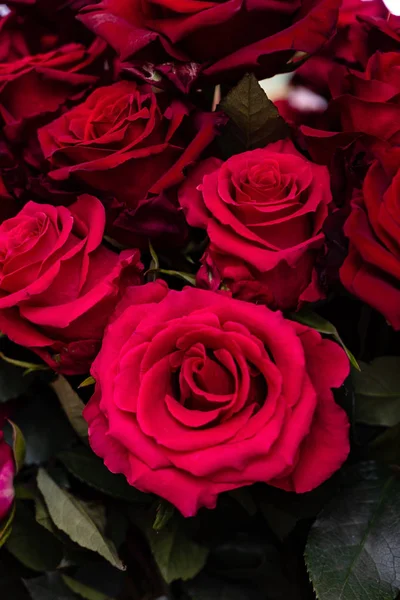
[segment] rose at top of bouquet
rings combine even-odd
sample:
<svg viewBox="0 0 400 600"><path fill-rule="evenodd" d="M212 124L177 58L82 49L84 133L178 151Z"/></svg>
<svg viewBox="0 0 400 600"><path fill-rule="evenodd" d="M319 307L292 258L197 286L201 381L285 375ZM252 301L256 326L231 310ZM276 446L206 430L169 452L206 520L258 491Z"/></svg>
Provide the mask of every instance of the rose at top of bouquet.
<svg viewBox="0 0 400 600"><path fill-rule="evenodd" d="M329 86L332 98L326 111L315 119L314 127L302 126L301 130L306 139L308 148L315 160L327 163L337 148L347 146L357 138L364 137L372 142L383 141L396 145L400 145L400 52L377 52L369 59L365 69L361 72L338 64L330 71Z"/></svg>
<svg viewBox="0 0 400 600"><path fill-rule="evenodd" d="M13 482L15 474L15 466L13 454L11 447L5 442L3 433L0 429L0 524L7 516L14 500L14 489Z"/></svg>
<svg viewBox="0 0 400 600"><path fill-rule="evenodd" d="M344 231L349 240L349 252L340 271L340 276L343 284L350 292L383 314L387 320L396 330L400 330L400 149L391 149L375 160L370 167L365 178L362 190L355 191L351 206L351 212L346 222Z"/></svg>
<svg viewBox="0 0 400 600"><path fill-rule="evenodd" d="M108 319L125 286L140 283L140 258L138 250L128 250L118 254L108 249L102 244L105 222L104 208L99 200L89 195L83 195L69 208L29 202L16 216L5 221L0 226L0 330L15 342L33 350L53 368L61 372L73 374L87 372L97 352Z"/></svg>
<svg viewBox="0 0 400 600"><path fill-rule="evenodd" d="M299 153L290 140L282 140L263 148L232 156L226 162L216 159L208 159L191 172L179 191L179 200L190 225L206 229L210 242L204 258L205 264L199 275L201 282L217 289L222 282L235 296L247 299L259 299L274 308L295 308L303 301L320 299L323 295L317 283L315 264L318 253L324 242L322 228L331 198L330 183L328 170L311 162Z"/></svg>
<svg viewBox="0 0 400 600"><path fill-rule="evenodd" d="M168 291L163 282L156 282L127 292L106 332L101 350L91 370L96 382L94 395L83 412L88 423L90 444L112 472L125 474L130 484L145 492L156 493L175 505L186 516L193 516L201 506L214 508L218 493L261 481L290 491L305 492L317 487L342 465L349 451L348 422L345 412L335 403L331 389L342 384L349 371L348 361L343 350L334 342L322 339L319 333L307 327L284 319L280 313L217 293L188 287L180 292Z"/></svg>
<svg viewBox="0 0 400 600"><path fill-rule="evenodd" d="M119 54L122 60L138 57L157 63L168 61L189 62L200 64L204 75L218 82L228 79L236 79L248 71L254 71L259 78L268 77L287 68L287 64L297 51L312 53L324 44L334 31L341 0L293 0L256 2L252 0L226 0L221 2L190 0L175 2L168 0L103 0L102 2L86 6L79 15L80 20L108 42Z"/></svg>
<svg viewBox="0 0 400 600"><path fill-rule="evenodd" d="M57 180L64 180L71 176L90 185L94 190L117 199L108 215L116 216L115 227L112 236L121 241L147 244L148 238L159 237L181 243L185 236L184 218L179 212L174 194L167 194L167 189L182 181L184 168L195 161L215 136L215 127L220 117L214 113L202 113L180 100L172 99L165 93L155 93L149 85L142 86L130 81L121 81L110 86L96 89L84 102L40 130L39 137L43 152L51 166L50 177Z"/></svg>
<svg viewBox="0 0 400 600"><path fill-rule="evenodd" d="M56 115L58 110L66 103L78 99L82 94L86 90L98 80L95 66L96 62L103 53L105 47L102 40L96 39L88 49L80 44L71 43L46 53L26 56L17 60L0 64L0 117L3 123L3 131L10 140L19 140L23 137L24 145L27 141L24 125L31 124L33 131L37 127Z"/></svg>

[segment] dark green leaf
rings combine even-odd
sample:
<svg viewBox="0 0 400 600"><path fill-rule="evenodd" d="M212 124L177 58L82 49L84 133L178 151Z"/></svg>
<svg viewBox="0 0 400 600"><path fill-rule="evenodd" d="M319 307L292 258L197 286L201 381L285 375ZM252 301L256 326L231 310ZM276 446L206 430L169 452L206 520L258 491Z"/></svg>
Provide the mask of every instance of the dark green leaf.
<svg viewBox="0 0 400 600"><path fill-rule="evenodd" d="M13 420L23 432L26 444L26 465L44 463L76 440L76 436L56 399L47 385L33 387L31 392L23 403L18 403L13 414Z"/></svg>
<svg viewBox="0 0 400 600"><path fill-rule="evenodd" d="M3 403L13 399L17 398L26 392L26 391L31 385L36 375L32 374L23 378L21 370L19 367L5 363L4 361L0 360L0 403Z"/></svg>
<svg viewBox="0 0 400 600"><path fill-rule="evenodd" d="M82 447L66 451L59 454L58 457L69 471L77 478L88 485L108 495L130 502L146 502L148 497L128 484L122 475L116 475L110 472L105 466L102 460L86 448Z"/></svg>
<svg viewBox="0 0 400 600"><path fill-rule="evenodd" d="M232 134L232 138L236 136L238 152L264 147L269 143L288 137L288 127L275 106L269 99L253 74L246 74L237 86L233 88L221 102L220 107L230 118L234 122L227 125L227 132Z"/></svg>
<svg viewBox="0 0 400 600"><path fill-rule="evenodd" d="M44 469L40 469L38 475L37 484L43 496L52 520L57 527L71 538L75 542L84 548L96 552L102 556L114 566L120 569L125 569L112 542L105 538L98 524L86 505L60 487L52 480Z"/></svg>
<svg viewBox="0 0 400 600"><path fill-rule="evenodd" d="M77 596L65 585L58 573L49 573L43 576L31 579L25 579L24 583L30 594L32 600L78 600Z"/></svg>
<svg viewBox="0 0 400 600"><path fill-rule="evenodd" d="M62 579L65 584L75 593L81 597L87 600L112 600L110 597L70 577L66 575L62 575Z"/></svg>
<svg viewBox="0 0 400 600"><path fill-rule="evenodd" d="M36 522L43 527L55 535L57 534L57 530L54 525L46 505L40 494L37 494L35 500L35 514Z"/></svg>
<svg viewBox="0 0 400 600"><path fill-rule="evenodd" d="M174 513L174 506L165 500L161 500L157 508L156 516L155 520L153 524L153 529L157 531L161 530L168 522L172 517Z"/></svg>
<svg viewBox="0 0 400 600"><path fill-rule="evenodd" d="M360 367L356 359L349 349L344 344L336 328L328 321L316 313L306 308L304 308L297 312L289 314L289 318L293 320L308 326L323 334L332 336L342 347L346 353L349 359L351 364L356 370L360 371Z"/></svg>
<svg viewBox="0 0 400 600"><path fill-rule="evenodd" d="M347 475L347 483L333 501L319 516L312 528L308 540L305 554L306 562L310 577L319 600L394 600L400 589L400 557L399 550L400 528L400 481L380 468L374 463L363 463L350 469Z"/></svg>
<svg viewBox="0 0 400 600"><path fill-rule="evenodd" d="M26 445L24 437L20 429L16 424L11 421L9 421L12 428L13 440L13 451L17 474L20 471L24 464L26 453Z"/></svg>
<svg viewBox="0 0 400 600"><path fill-rule="evenodd" d="M62 544L50 533L36 522L34 516L24 502L17 500L16 507L16 511L11 534L6 543L7 550L24 565L33 570L39 571L52 570L56 569L62 560L63 552Z"/></svg>
<svg viewBox="0 0 400 600"><path fill-rule="evenodd" d="M149 542L153 555L166 582L170 583L175 580L180 579L186 580L192 578L204 567L208 554L208 550L188 538L183 529L180 517L176 515L159 531L155 531L150 524L145 530L146 536Z"/></svg>
<svg viewBox="0 0 400 600"><path fill-rule="evenodd" d="M369 364L361 363L361 372L353 372L352 376L354 388L356 396L356 417L357 421L372 425L378 425L391 427L400 422L400 357L391 356L377 358Z"/></svg>
<svg viewBox="0 0 400 600"><path fill-rule="evenodd" d="M242 507L250 516L254 516L257 511L257 507L254 501L251 493L251 489L244 487L230 491L229 494L235 501L239 503Z"/></svg>
<svg viewBox="0 0 400 600"><path fill-rule="evenodd" d="M371 458L387 464L400 466L400 424L388 429L374 440L370 445L368 455Z"/></svg>
<svg viewBox="0 0 400 600"><path fill-rule="evenodd" d="M12 530L12 526L15 515L15 502L6 519L1 523L0 532L0 548L5 544L10 535Z"/></svg>
<svg viewBox="0 0 400 600"><path fill-rule="evenodd" d="M83 410L85 405L77 393L72 388L68 381L63 376L59 375L57 379L51 384L52 389L54 390L58 397L62 407L70 422L72 427L80 438L86 441L88 436L88 426L82 415Z"/></svg>

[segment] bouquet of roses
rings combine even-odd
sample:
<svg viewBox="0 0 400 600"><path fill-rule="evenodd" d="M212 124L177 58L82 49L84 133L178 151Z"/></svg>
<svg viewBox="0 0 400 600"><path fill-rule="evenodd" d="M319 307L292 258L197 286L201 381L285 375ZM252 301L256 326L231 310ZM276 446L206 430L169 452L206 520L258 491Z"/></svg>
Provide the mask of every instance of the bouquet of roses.
<svg viewBox="0 0 400 600"><path fill-rule="evenodd" d="M396 0L12 0L0 7L0 571L0 597L5 600L314 600L395 600L400 592L400 5ZM282 94L269 93L278 75L287 83Z"/></svg>

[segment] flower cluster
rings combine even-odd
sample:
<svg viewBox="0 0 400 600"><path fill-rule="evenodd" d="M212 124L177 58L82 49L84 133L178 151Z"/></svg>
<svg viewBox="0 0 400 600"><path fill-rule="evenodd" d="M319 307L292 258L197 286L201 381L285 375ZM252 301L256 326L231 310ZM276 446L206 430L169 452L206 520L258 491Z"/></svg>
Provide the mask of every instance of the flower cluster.
<svg viewBox="0 0 400 600"><path fill-rule="evenodd" d="M130 485L168 500L185 516L194 516L201 507L214 508L220 493L259 482L301 494L316 488L342 466L349 453L349 419L332 392L342 386L350 371L348 355L338 342L324 337L304 315L347 294L381 314L394 330L400 330L400 19L388 14L383 2L324 0L126 0L78 1L14 0L0 22L0 330L13 342L33 352L57 374L92 376L96 387L84 411L91 447L112 473L122 473ZM0 438L0 518L11 508L14 465L9 446ZM293 70L288 98L273 104L256 81ZM301 88L323 96L325 109L300 111L294 99Z"/></svg>

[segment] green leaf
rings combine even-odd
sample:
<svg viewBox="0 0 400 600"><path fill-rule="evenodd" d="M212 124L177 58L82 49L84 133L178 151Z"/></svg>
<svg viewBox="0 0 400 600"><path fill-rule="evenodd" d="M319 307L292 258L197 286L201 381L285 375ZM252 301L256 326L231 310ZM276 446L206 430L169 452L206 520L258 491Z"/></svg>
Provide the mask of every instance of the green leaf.
<svg viewBox="0 0 400 600"><path fill-rule="evenodd" d="M85 406L78 394L74 391L69 383L63 376L59 375L56 380L52 383L50 385L57 395L64 411L71 425L80 438L87 442L88 432L88 426L82 415L83 410Z"/></svg>
<svg viewBox="0 0 400 600"><path fill-rule="evenodd" d="M17 424L23 432L26 443L26 454L25 465L45 463L65 448L76 442L76 435L50 388L46 385L35 387L28 391L24 402L18 402L13 411L13 422Z"/></svg>
<svg viewBox="0 0 400 600"><path fill-rule="evenodd" d="M394 600L400 590L400 563L399 554L400 524L400 481L395 477L390 475L374 463L362 463L350 469L347 475L347 483L328 507L323 510L311 529L305 553L306 562L310 577L319 600Z"/></svg>
<svg viewBox="0 0 400 600"><path fill-rule="evenodd" d="M61 543L50 533L36 522L34 516L24 502L16 501L16 511L11 533L6 543L7 550L24 565L33 570L38 571L55 570L59 565L63 556L63 548Z"/></svg>
<svg viewBox="0 0 400 600"><path fill-rule="evenodd" d="M14 503L7 518L6 519L2 524L0 528L0 548L5 544L10 535L12 530L12 526L15 515L15 503Z"/></svg>
<svg viewBox="0 0 400 600"><path fill-rule="evenodd" d="M400 424L388 429L374 440L369 446L368 451L368 458L382 462L389 465L400 466Z"/></svg>
<svg viewBox="0 0 400 600"><path fill-rule="evenodd" d="M32 600L76 600L76 595L72 593L62 580L59 573L46 573L45 575L30 579L24 579L23 581L25 586L29 593Z"/></svg>
<svg viewBox="0 0 400 600"><path fill-rule="evenodd" d="M96 590L66 575L62 575L62 579L67 586L74 592L86 600L112 600L111 598L103 593Z"/></svg>
<svg viewBox="0 0 400 600"><path fill-rule="evenodd" d="M228 124L227 129L232 138L236 138L236 150L240 152L257 148L263 148L269 143L288 137L288 128L274 104L269 99L253 74L246 74L236 86L227 95L221 102L220 107L232 120L234 124Z"/></svg>
<svg viewBox="0 0 400 600"><path fill-rule="evenodd" d="M174 506L165 500L161 500L158 506L155 520L153 524L153 529L157 531L161 530L168 522L172 517L174 513Z"/></svg>
<svg viewBox="0 0 400 600"><path fill-rule="evenodd" d="M12 428L13 445L13 449L14 459L16 467L16 474L20 471L24 464L26 453L26 445L24 437L20 429L16 424L9 420L9 422Z"/></svg>
<svg viewBox="0 0 400 600"><path fill-rule="evenodd" d="M250 516L254 516L257 512L257 507L253 499L250 488L244 487L242 488L238 488L229 492L228 492L231 497L242 506L242 507Z"/></svg>
<svg viewBox="0 0 400 600"><path fill-rule="evenodd" d="M30 375L25 377L21 377L21 372L20 368L6 363L0 360L0 403L4 403L17 398L24 394L31 385L36 377L35 375Z"/></svg>
<svg viewBox="0 0 400 600"><path fill-rule="evenodd" d="M151 273L157 273L179 278L183 280L193 286L197 285L196 284L196 277L188 273L179 271L162 269L150 269L146 272L146 276Z"/></svg>
<svg viewBox="0 0 400 600"><path fill-rule="evenodd" d="M89 376L79 384L78 389L90 386L95 384L95 379L91 376Z"/></svg>
<svg viewBox="0 0 400 600"><path fill-rule="evenodd" d="M84 503L78 500L56 484L49 476L44 469L40 469L38 475L37 481L39 489L42 494L51 517L55 525L71 539L82 547L97 553L107 560L114 566L122 570L124 566L121 561L114 545L111 541L105 538L99 527L93 519Z"/></svg>
<svg viewBox="0 0 400 600"><path fill-rule="evenodd" d="M2 352L0 352L0 358L4 361L11 365L21 368L25 369L25 374L31 373L35 371L46 371L50 370L50 367L46 365L27 362L8 357Z"/></svg>
<svg viewBox="0 0 400 600"><path fill-rule="evenodd" d="M146 502L148 497L129 485L123 476L111 473L105 466L102 460L86 448L81 447L59 453L58 457L71 474L81 481L94 488L110 496L130 502Z"/></svg>
<svg viewBox="0 0 400 600"><path fill-rule="evenodd" d="M153 555L157 563L163 577L168 584L175 580L180 579L185 580L190 579L200 572L205 565L208 553L208 549L196 543L187 537L183 529L183 524L181 519L176 515L159 531L155 531L150 524L145 530Z"/></svg>
<svg viewBox="0 0 400 600"><path fill-rule="evenodd" d="M400 423L400 357L392 356L378 357L369 364L361 363L361 372L353 372L352 377L356 398L356 417L357 421L371 425L378 425L390 427Z"/></svg>
<svg viewBox="0 0 400 600"><path fill-rule="evenodd" d="M360 371L360 367L356 359L349 349L344 344L336 328L328 321L316 313L306 308L304 308L295 313L290 313L288 316L290 319L308 326L323 334L332 336L342 347L349 359L351 364L356 370Z"/></svg>

